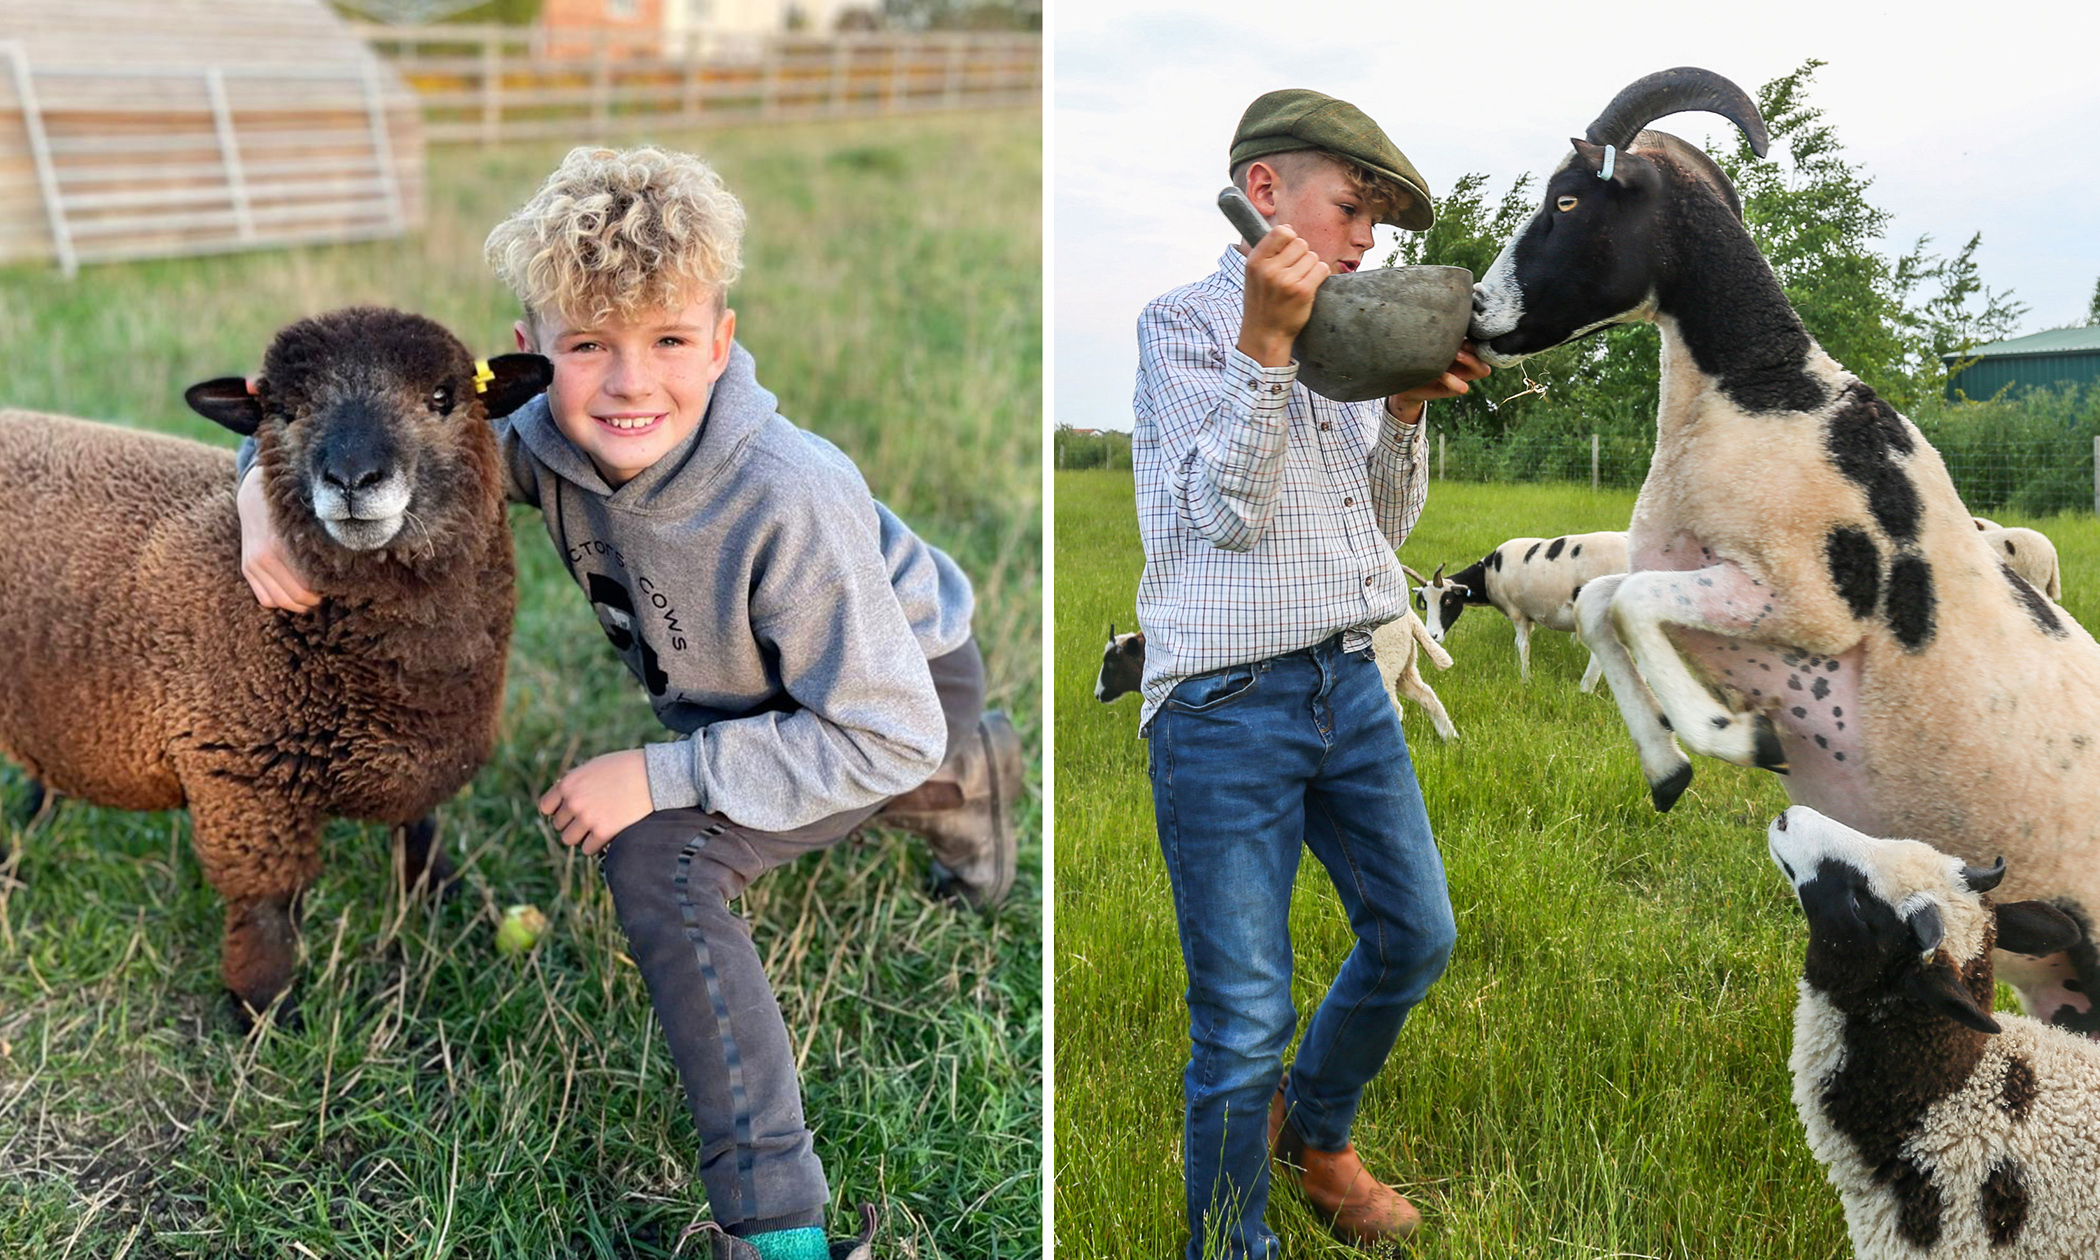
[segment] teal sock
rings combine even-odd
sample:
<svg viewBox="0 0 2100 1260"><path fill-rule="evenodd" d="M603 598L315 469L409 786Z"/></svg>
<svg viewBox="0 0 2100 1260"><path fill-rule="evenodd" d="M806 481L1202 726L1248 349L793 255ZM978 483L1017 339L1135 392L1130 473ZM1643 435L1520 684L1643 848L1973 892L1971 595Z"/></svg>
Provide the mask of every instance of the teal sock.
<svg viewBox="0 0 2100 1260"><path fill-rule="evenodd" d="M773 1231L752 1235L743 1240L758 1251L763 1260L828 1260L829 1252L824 1230L814 1227Z"/></svg>

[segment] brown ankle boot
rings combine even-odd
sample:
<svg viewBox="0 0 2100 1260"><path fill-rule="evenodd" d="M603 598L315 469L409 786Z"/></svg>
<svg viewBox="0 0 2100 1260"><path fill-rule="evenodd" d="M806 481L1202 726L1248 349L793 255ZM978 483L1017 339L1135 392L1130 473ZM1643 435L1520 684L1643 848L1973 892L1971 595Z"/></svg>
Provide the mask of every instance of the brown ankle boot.
<svg viewBox="0 0 2100 1260"><path fill-rule="evenodd" d="M891 800L878 815L879 821L924 835L934 858L934 875L939 892L985 909L1003 900L1015 878L1017 845L1013 815L1023 784L1019 739L1008 717L1001 711L987 711L979 721L974 738L950 752L940 769L921 787Z"/></svg>
<svg viewBox="0 0 2100 1260"><path fill-rule="evenodd" d="M1367 1250L1387 1241L1405 1241L1421 1223L1418 1210L1396 1191L1375 1179L1359 1160L1352 1144L1334 1153L1309 1147L1287 1116L1284 1087L1280 1084L1271 1104L1268 1129L1273 1157L1273 1176L1298 1187L1310 1205L1330 1222L1335 1237Z"/></svg>

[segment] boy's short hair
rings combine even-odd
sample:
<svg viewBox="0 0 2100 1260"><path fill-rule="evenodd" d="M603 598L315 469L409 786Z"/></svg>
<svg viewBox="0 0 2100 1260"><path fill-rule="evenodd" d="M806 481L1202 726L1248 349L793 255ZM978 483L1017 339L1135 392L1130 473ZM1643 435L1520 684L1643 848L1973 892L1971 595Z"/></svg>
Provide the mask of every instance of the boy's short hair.
<svg viewBox="0 0 2100 1260"><path fill-rule="evenodd" d="M1247 191L1247 172L1256 161L1274 168L1285 183L1295 185L1307 177L1312 167L1323 164L1338 170L1381 222L1392 222L1400 213L1414 205L1416 200L1410 190L1396 180L1332 152L1319 149L1297 149L1246 159L1234 165L1230 173L1231 182L1243 192Z"/></svg>
<svg viewBox="0 0 2100 1260"><path fill-rule="evenodd" d="M484 252L492 268L517 297L529 319L550 313L592 324L610 316L679 308L700 288L712 292L719 306L740 275L744 209L713 169L697 156L645 146L622 150L585 146L573 148L531 199L489 233Z"/></svg>

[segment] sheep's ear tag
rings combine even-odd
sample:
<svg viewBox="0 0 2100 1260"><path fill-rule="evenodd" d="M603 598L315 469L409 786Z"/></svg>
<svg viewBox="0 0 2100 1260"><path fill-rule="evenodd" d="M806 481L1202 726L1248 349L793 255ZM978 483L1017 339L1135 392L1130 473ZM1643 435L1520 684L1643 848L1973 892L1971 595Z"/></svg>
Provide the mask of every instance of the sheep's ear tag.
<svg viewBox="0 0 2100 1260"><path fill-rule="evenodd" d="M487 415L493 418L509 415L545 390L552 383L553 371L550 360L534 353L511 353L497 356L476 364L476 389Z"/></svg>

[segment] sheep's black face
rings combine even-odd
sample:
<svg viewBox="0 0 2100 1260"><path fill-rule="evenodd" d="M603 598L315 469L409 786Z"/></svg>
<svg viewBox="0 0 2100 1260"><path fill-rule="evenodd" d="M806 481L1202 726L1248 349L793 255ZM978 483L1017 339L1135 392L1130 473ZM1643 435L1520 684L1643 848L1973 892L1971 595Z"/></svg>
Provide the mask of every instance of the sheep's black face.
<svg viewBox="0 0 2100 1260"><path fill-rule="evenodd" d="M1911 1004L1986 1034L2000 1031L1989 1012L1992 981L1990 953L1994 943L2021 952L2040 947L2061 948L2063 939L2052 934L2060 913L2032 902L1993 908L1977 892L2001 872L1977 872L1922 841L1871 838L1810 808L1796 805L1780 815L1768 828L1768 852L1795 889L1810 929L1804 983L1846 1015L1892 1011L1892 1003ZM2050 932L2030 931L2028 922L2053 924Z"/></svg>
<svg viewBox="0 0 2100 1260"><path fill-rule="evenodd" d="M1434 640L1442 643L1466 608L1467 588L1447 583L1437 592L1436 603L1437 614L1433 624L1425 623L1431 631Z"/></svg>
<svg viewBox="0 0 2100 1260"><path fill-rule="evenodd" d="M288 536L305 534L356 554L388 548L426 556L448 553L461 530L479 532L501 491L487 415L506 413L546 386L552 370L539 356L513 355L490 361L493 375L477 381L477 365L463 345L440 325L421 317L379 308L353 308L299 322L281 331L267 352L248 426L255 434L274 518ZM202 406L193 389L192 405L239 430L223 398Z"/></svg>
<svg viewBox="0 0 2100 1260"><path fill-rule="evenodd" d="M1652 307L1663 182L1653 163L1637 153L1615 153L1610 178L1603 178L1604 149L1575 140L1575 149L1548 180L1541 208L1510 241L1474 291L1474 313L1469 333L1486 362L1502 368L1611 324L1648 317Z"/></svg>
<svg viewBox="0 0 2100 1260"><path fill-rule="evenodd" d="M432 510L442 517L459 481L460 444L448 430L477 422L462 401L473 398L474 360L457 340L433 322L395 312L345 311L293 326L282 332L266 358L262 386L266 415L280 422L283 463L296 473L311 514L336 543L355 552L386 547L406 525L414 502L419 525L428 530Z"/></svg>
<svg viewBox="0 0 2100 1260"><path fill-rule="evenodd" d="M1095 693L1098 701L1109 702L1135 691L1141 686L1145 659L1145 641L1142 633L1115 635L1113 629L1104 650L1102 667L1097 679Z"/></svg>

